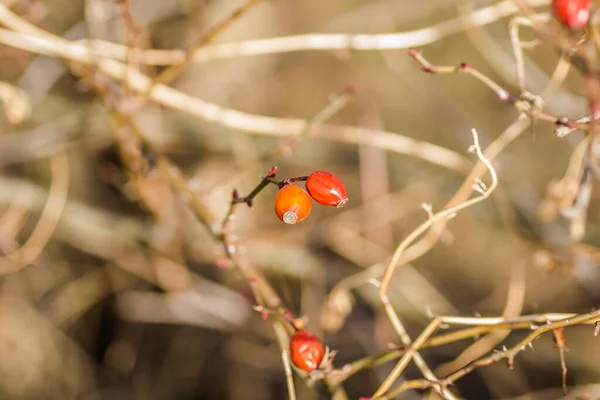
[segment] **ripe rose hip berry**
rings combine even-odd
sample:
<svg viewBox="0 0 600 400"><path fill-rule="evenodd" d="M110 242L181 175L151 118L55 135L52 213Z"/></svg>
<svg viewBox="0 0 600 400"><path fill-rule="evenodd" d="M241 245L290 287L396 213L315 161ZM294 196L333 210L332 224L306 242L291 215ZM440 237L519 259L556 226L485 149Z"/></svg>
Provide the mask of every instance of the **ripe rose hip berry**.
<svg viewBox="0 0 600 400"><path fill-rule="evenodd" d="M292 184L288 184L281 188L278 192L275 199L275 212L280 220L288 224L295 224L305 219L310 213L312 206L312 202L310 196L301 188Z"/></svg>
<svg viewBox="0 0 600 400"><path fill-rule="evenodd" d="M589 21L591 14L591 0L553 0L552 5L554 16L561 24L570 29L579 30L583 28Z"/></svg>
<svg viewBox="0 0 600 400"><path fill-rule="evenodd" d="M320 171L316 171L309 176L306 182L306 188L311 197L320 204L339 207L343 207L346 203L348 201L346 189L342 181L334 175L328 172Z"/></svg>
<svg viewBox="0 0 600 400"><path fill-rule="evenodd" d="M318 368L324 358L325 352L322 342L317 336L310 332L305 330L299 330L295 332L290 341L290 353L292 362L296 367L305 371L310 372Z"/></svg>

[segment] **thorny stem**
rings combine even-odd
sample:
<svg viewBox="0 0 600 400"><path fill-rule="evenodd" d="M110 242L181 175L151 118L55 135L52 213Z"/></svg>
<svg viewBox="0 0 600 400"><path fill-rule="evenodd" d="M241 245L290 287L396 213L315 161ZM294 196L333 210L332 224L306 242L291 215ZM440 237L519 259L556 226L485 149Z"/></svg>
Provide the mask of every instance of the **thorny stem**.
<svg viewBox="0 0 600 400"><path fill-rule="evenodd" d="M420 347L420 349L437 347L471 338L475 338L488 333L499 330L534 330L538 328L538 324L566 320L577 316L577 314L556 314L538 314L521 316L513 318L495 317L490 318L482 317L462 317L440 316L442 322L446 324L474 325L475 326L448 333L433 336L426 340ZM337 383L341 383L352 375L365 369L369 368L397 359L406 353L408 347L400 347L379 355L367 357L355 361L346 365L338 370L335 378ZM600 331L600 325L597 321L589 320L581 324L591 324L599 327L598 331Z"/></svg>
<svg viewBox="0 0 600 400"><path fill-rule="evenodd" d="M445 378L445 381L454 382L479 367L486 366L507 358L508 366L512 365L513 359L519 352L523 351L536 339L544 333L558 328L575 325L600 319L600 309L587 313L578 315L574 317L548 324L539 327L518 343L513 347L507 350L499 351L478 360L459 370Z"/></svg>
<svg viewBox="0 0 600 400"><path fill-rule="evenodd" d="M267 175L263 177L261 181L247 196L243 197L237 197L237 191L234 191L233 195L232 204L245 203L250 207L254 204L251 203L255 196L259 194L264 188L270 184L274 184L278 185L279 183L275 178L277 170L277 166L274 166L267 174Z"/></svg>
<svg viewBox="0 0 600 400"><path fill-rule="evenodd" d="M440 74L444 74L465 73L474 77L496 93L499 100L511 104L522 114L524 114L533 119L546 121L554 124L558 126L562 126L574 129L578 129L586 131L590 129L589 124L585 124L562 117L557 117L542 111L541 107L536 100L536 96L527 96L525 92L518 98L513 96L505 89L486 75L475 68L466 63L462 63L458 66L439 66L431 64L422 54L418 49L410 49L408 54L420 64L424 72Z"/></svg>
<svg viewBox="0 0 600 400"><path fill-rule="evenodd" d="M508 320L504 323L495 325L494 328L503 329L515 329L523 324L528 318L529 329L533 330L526 338L522 340L512 348L494 352L471 363L441 380L421 379L406 381L385 395L377 399L391 399L403 392L410 389L419 389L436 388L443 390L477 368L484 367L505 359L508 367L513 368L514 356L532 346L532 342L544 333L551 331L555 334L565 327L583 324L593 324L597 327L600 320L600 309L588 313L576 315L572 314L544 314L520 317ZM373 366L405 354L408 349L397 349L377 357L360 360L345 368L346 375L337 376L340 383L349 376L362 368ZM489 318L437 317L444 322L456 320L460 321L465 320L485 320ZM561 366L563 373L563 388L566 384L564 382L567 367L564 363L564 356L561 356ZM531 324L540 320L544 316L549 317L545 324L540 326ZM566 349L566 342L559 336L561 342L557 344L562 353ZM519 320L518 326L508 321ZM423 343L420 349L424 348L430 341ZM554 322L549 321L554 318Z"/></svg>

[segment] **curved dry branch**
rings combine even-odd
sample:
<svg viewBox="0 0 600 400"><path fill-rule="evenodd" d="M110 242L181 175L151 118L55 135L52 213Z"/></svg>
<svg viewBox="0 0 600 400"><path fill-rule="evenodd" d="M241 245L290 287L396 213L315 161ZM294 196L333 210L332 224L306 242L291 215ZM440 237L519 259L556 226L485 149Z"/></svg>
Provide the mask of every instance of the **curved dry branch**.
<svg viewBox="0 0 600 400"><path fill-rule="evenodd" d="M438 326L432 323L419 337L413 344L387 296L387 291L393 274L398 265L405 250L420 236L433 226L436 222L452 218L460 211L484 200L497 188L498 180L495 170L489 161L484 155L481 149L476 131L472 129L474 144L469 150L474 151L479 159L491 174L492 182L488 189L481 180L475 180L473 189L481 194L480 195L455 206L444 210L435 214L431 214L427 221L411 232L400 244L395 251L383 277L379 291L379 296L384 306L386 312L396 331L405 345L410 347L375 393L372 398L381 397L398 378L410 361L414 359L426 378L430 380L436 380L435 376L431 373L417 350ZM447 398L450 391L435 387L440 392Z"/></svg>
<svg viewBox="0 0 600 400"><path fill-rule="evenodd" d="M52 236L59 220L66 203L69 184L69 168L67 156L64 152L59 152L50 157L50 167L52 179L47 201L37 224L27 241L18 249L0 258L0 274L5 274L12 273L31 263L37 259Z"/></svg>

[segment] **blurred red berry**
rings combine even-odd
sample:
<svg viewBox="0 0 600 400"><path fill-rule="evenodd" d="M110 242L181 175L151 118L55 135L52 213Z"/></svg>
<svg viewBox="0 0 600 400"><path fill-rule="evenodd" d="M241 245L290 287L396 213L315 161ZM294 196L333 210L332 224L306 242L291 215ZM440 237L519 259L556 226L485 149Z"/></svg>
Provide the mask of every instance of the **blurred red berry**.
<svg viewBox="0 0 600 400"><path fill-rule="evenodd" d="M320 171L316 171L309 176L306 182L306 188L311 197L320 204L339 207L343 207L346 203L348 201L346 189L342 181L334 175L328 172Z"/></svg>
<svg viewBox="0 0 600 400"><path fill-rule="evenodd" d="M292 337L290 341L290 353L292 362L296 367L305 371L310 372L318 368L324 357L325 351L322 342L317 336L310 332L305 330L298 330Z"/></svg>
<svg viewBox="0 0 600 400"><path fill-rule="evenodd" d="M312 202L310 196L301 188L292 184L288 184L280 189L277 194L275 200L275 211L279 219L288 224L295 224L305 219L310 213L312 206Z"/></svg>
<svg viewBox="0 0 600 400"><path fill-rule="evenodd" d="M553 0L552 5L554 16L561 24L570 29L579 30L583 28L589 21L591 14L591 0Z"/></svg>

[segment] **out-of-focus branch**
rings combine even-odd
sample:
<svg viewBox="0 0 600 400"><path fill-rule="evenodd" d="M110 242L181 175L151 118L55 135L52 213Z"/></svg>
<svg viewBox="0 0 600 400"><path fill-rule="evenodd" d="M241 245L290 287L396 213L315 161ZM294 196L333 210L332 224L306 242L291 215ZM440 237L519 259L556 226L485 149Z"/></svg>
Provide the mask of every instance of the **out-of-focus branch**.
<svg viewBox="0 0 600 400"><path fill-rule="evenodd" d="M225 58L304 51L332 51L337 50L376 51L395 50L423 46L470 28L487 25L518 12L513 0L504 0L490 6L479 9L467 15L447 20L432 26L412 31L381 34L310 34L279 37L213 45L201 47L194 52L191 62L203 62ZM188 53L184 50L143 50L140 55L140 62L153 65L179 64L185 61ZM102 41L86 41L77 44L82 47L89 45L99 56L117 59L126 60L127 47L118 44ZM527 4L533 7L548 5L549 0L528 0Z"/></svg>
<svg viewBox="0 0 600 400"><path fill-rule="evenodd" d="M52 179L47 201L45 205L40 218L35 228L25 243L18 249L0 258L0 274L6 274L14 272L23 267L31 263L40 255L53 234L65 206L66 202L69 185L69 168L67 156L64 152L57 152L50 159L50 167Z"/></svg>
<svg viewBox="0 0 600 400"><path fill-rule="evenodd" d="M173 80L193 59L194 54L209 43L222 32L230 26L242 16L248 12L252 8L261 2L263 0L245 0L245 3L214 26L207 32L200 37L195 42L185 53L185 57L180 61L165 69L153 79L153 84L167 84Z"/></svg>
<svg viewBox="0 0 600 400"><path fill-rule="evenodd" d="M136 71L131 71L128 75L130 88L142 94L148 93L148 97L162 105L188 113L224 127L250 133L278 136L297 136L306 131L309 120L288 118L276 118L247 113L222 107L163 85L154 85L149 93L152 82L150 78ZM463 173L468 169L468 163L464 157L448 149L429 143L413 139L396 133L349 126L326 124L313 124L309 134L323 139L378 147L390 151L417 157L431 163ZM86 50L82 53L80 48L76 48L69 42L44 32L43 37L39 35L38 28L25 26L26 22L19 20L18 24L12 23L11 27L22 29L22 34L0 29L0 43L6 44L42 54L62 57L88 65L95 66L111 77L120 81L124 79L127 69L125 65L117 61L106 59L97 60ZM6 16L0 3L0 22Z"/></svg>

